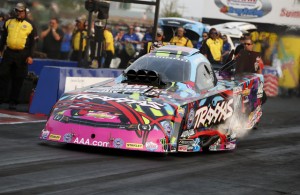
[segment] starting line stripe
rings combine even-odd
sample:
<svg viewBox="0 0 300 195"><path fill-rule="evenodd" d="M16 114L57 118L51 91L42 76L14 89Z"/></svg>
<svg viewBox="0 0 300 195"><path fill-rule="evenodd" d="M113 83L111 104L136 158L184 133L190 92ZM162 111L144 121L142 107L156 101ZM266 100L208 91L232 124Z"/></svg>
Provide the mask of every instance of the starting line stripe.
<svg viewBox="0 0 300 195"><path fill-rule="evenodd" d="M20 124L31 123L35 123L46 122L47 116L40 116L34 115L27 113L13 111L5 110L0 110L0 125L7 124Z"/></svg>

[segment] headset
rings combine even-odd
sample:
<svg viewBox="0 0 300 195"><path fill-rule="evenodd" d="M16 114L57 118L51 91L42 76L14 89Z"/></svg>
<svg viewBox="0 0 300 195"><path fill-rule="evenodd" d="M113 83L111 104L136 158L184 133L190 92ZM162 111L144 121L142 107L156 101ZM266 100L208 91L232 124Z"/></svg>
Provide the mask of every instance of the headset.
<svg viewBox="0 0 300 195"><path fill-rule="evenodd" d="M181 29L182 27L183 31L184 36L186 34L186 30L181 26L180 26L176 28L173 28L172 26L173 36L173 37L177 35L177 32L180 27Z"/></svg>

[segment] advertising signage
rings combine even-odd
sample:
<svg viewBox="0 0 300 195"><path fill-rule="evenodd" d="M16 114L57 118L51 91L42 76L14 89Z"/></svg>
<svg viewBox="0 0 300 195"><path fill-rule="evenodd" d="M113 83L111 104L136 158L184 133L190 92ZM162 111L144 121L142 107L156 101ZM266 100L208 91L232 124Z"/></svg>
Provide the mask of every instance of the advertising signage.
<svg viewBox="0 0 300 195"><path fill-rule="evenodd" d="M232 17L247 19L250 18L260 18L266 15L272 10L272 6L269 0L215 0L215 4L219 7L220 11L220 12Z"/></svg>
<svg viewBox="0 0 300 195"><path fill-rule="evenodd" d="M211 1L205 1L204 5L203 14L202 13L203 18L215 19L232 20L256 23L266 23L280 25L289 25L300 26L300 0L215 0Z"/></svg>

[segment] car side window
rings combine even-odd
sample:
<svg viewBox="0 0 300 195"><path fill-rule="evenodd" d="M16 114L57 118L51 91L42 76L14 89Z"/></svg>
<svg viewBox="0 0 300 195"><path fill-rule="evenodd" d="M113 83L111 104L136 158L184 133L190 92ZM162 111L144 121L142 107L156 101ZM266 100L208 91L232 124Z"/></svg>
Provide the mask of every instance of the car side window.
<svg viewBox="0 0 300 195"><path fill-rule="evenodd" d="M198 66L197 70L196 79L196 85L199 90L200 88L200 90L213 88L215 85L213 72L209 64L204 63L200 63Z"/></svg>

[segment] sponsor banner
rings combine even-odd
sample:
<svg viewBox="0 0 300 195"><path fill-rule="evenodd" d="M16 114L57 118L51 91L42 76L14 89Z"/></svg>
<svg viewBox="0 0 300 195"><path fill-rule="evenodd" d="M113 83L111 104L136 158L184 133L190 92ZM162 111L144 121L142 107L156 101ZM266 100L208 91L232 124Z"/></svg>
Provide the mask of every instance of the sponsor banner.
<svg viewBox="0 0 300 195"><path fill-rule="evenodd" d="M277 68L269 66L265 66L263 70L263 74L266 75L270 74L276 76L278 76L278 72Z"/></svg>
<svg viewBox="0 0 300 195"><path fill-rule="evenodd" d="M235 17L241 19L260 18L266 15L270 12L272 8L271 4L269 0L219 0L215 0L215 4L220 8L220 12L232 17Z"/></svg>
<svg viewBox="0 0 300 195"><path fill-rule="evenodd" d="M202 18L219 19L241 21L247 22L268 23L280 25L294 25L299 26L300 10L300 1L292 0L236 0L213 0L209 1L205 1L202 12Z"/></svg>

